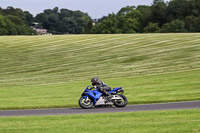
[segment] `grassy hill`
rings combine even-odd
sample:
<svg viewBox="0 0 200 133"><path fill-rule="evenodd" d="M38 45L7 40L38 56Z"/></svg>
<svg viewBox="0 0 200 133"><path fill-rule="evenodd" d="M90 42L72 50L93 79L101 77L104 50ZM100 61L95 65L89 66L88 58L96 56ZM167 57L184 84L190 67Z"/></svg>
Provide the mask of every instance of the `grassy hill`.
<svg viewBox="0 0 200 133"><path fill-rule="evenodd" d="M183 34L141 34L107 35L75 35L41 36L0 36L0 109L44 108L59 107L67 107L76 106L81 93L85 87L90 84L90 77L97 76L112 87L122 86L125 90L125 94L128 98L130 104L146 103L165 102L196 100L200 100L200 34L185 33Z"/></svg>

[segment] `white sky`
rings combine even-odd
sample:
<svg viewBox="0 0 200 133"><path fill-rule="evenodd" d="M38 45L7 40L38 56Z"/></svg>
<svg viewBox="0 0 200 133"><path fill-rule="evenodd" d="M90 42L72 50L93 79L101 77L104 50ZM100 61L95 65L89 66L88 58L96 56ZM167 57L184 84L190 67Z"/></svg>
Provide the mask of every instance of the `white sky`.
<svg viewBox="0 0 200 133"><path fill-rule="evenodd" d="M96 18L100 18L109 14L110 13L117 13L121 8L130 5L128 6L147 5L151 5L151 4L153 0L0 0L0 7L5 8L7 8L7 6L12 6L15 8L20 8L25 11L28 11L35 16L36 14L41 13L42 13L44 9L52 9L55 7L59 7L59 9L64 8L72 10L79 10L83 12L87 12L93 19Z"/></svg>

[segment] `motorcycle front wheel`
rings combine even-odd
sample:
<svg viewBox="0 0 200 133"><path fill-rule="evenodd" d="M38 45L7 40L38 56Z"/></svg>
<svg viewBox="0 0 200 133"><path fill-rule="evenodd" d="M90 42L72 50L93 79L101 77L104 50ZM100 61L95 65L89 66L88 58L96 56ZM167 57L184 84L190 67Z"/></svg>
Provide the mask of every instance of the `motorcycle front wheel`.
<svg viewBox="0 0 200 133"><path fill-rule="evenodd" d="M83 97L82 96L79 100L79 104L81 108L86 109L92 108L93 104L93 101L88 98L86 99Z"/></svg>
<svg viewBox="0 0 200 133"><path fill-rule="evenodd" d="M121 100L116 100L112 103L117 107L125 107L126 106L128 102L127 98L123 95L122 94L118 94L118 96L119 96L123 99Z"/></svg>

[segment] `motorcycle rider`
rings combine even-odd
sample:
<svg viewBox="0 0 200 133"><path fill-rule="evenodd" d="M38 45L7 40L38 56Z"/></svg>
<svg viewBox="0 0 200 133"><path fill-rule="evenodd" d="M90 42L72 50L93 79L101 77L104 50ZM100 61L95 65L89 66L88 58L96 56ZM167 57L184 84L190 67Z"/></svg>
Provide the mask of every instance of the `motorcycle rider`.
<svg viewBox="0 0 200 133"><path fill-rule="evenodd" d="M104 96L105 96L107 101L109 101L112 97L113 96L109 93L107 92L111 90L111 87L110 87L102 81L99 80L98 77L94 77L91 79L92 85L92 86L96 86L96 87L103 95Z"/></svg>

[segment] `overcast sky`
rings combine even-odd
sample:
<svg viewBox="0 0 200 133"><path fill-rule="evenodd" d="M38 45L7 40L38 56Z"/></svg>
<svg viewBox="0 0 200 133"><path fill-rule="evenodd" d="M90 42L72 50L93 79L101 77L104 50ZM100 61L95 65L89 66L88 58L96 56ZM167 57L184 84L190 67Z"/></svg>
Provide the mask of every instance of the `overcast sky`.
<svg viewBox="0 0 200 133"><path fill-rule="evenodd" d="M153 0L0 0L0 7L5 8L8 6L12 6L15 8L20 8L25 11L29 11L31 14L35 15L38 13L42 13L44 9L52 9L55 7L59 7L59 9L64 8L72 10L79 10L83 12L87 12L93 19L96 18L100 18L109 14L110 13L116 13L123 7L130 5L130 6L133 5L135 6L140 5L151 5L151 4Z"/></svg>

